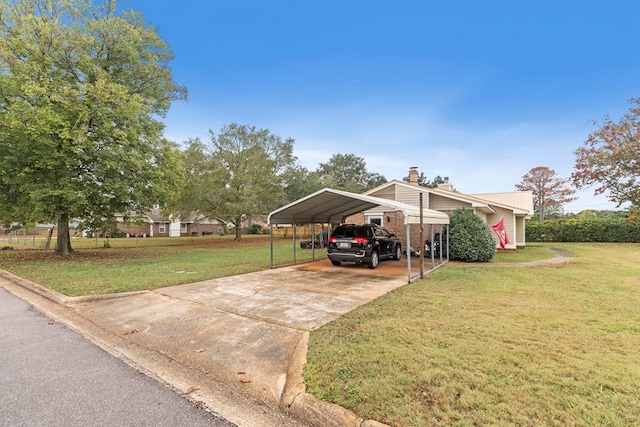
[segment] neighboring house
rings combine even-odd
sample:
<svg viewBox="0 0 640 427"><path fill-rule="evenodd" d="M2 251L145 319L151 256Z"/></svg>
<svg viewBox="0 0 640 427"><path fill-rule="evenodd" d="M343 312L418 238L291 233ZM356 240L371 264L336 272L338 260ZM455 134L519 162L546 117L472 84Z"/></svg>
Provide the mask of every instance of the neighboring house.
<svg viewBox="0 0 640 427"><path fill-rule="evenodd" d="M492 193L467 195L454 191L453 187L446 178L444 184L439 184L437 188L426 188L418 185L418 173L416 168L410 168L409 182L393 180L368 191L363 194L419 206L420 194L422 194L423 208L440 211L450 215L457 209L461 208L471 210L486 223L491 226L503 218L509 242L505 249L524 248L526 244L525 237L525 221L533 216L533 199L531 191L520 191L504 193ZM397 225L403 222L396 218L397 213L388 211L382 206L347 218L346 222L374 222L382 225L391 232L395 233L400 237L403 233L402 228ZM419 247L419 240L412 238L411 247ZM494 238L498 248L500 243L494 232ZM429 238L429 230L425 230L426 238ZM440 232L439 225L434 232ZM412 236L418 234L412 232Z"/></svg>
<svg viewBox="0 0 640 427"><path fill-rule="evenodd" d="M159 209L152 209L144 215L141 223L124 223L122 215L117 215L118 226L117 227L120 231L130 236L149 237L170 237L199 236L215 234L221 234L224 230L224 225L221 221L207 219L195 213L190 214L189 217L183 220L171 218L170 216L163 215Z"/></svg>

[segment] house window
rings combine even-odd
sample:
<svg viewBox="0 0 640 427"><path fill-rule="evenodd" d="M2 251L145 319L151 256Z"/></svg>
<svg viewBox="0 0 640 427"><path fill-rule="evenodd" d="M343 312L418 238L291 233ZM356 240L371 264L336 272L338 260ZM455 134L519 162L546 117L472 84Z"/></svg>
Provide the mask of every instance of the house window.
<svg viewBox="0 0 640 427"><path fill-rule="evenodd" d="M367 216L367 222L371 224L376 224L382 226L382 215L374 215L376 216L370 215L372 216Z"/></svg>
<svg viewBox="0 0 640 427"><path fill-rule="evenodd" d="M166 233L166 224L162 223L163 224L159 224L159 228L158 231L161 235L162 234Z"/></svg>
<svg viewBox="0 0 640 427"><path fill-rule="evenodd" d="M180 232L183 233L183 234L188 232L188 225L186 223L182 223L181 225Z"/></svg>

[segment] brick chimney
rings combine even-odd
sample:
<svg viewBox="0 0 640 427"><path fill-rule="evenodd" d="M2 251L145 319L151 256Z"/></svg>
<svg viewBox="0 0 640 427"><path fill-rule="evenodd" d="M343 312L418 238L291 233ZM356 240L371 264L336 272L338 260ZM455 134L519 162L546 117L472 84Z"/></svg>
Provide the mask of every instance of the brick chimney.
<svg viewBox="0 0 640 427"><path fill-rule="evenodd" d="M413 166L415 167L410 167L409 172L409 184L417 186L419 186L418 179L418 172L417 167Z"/></svg>

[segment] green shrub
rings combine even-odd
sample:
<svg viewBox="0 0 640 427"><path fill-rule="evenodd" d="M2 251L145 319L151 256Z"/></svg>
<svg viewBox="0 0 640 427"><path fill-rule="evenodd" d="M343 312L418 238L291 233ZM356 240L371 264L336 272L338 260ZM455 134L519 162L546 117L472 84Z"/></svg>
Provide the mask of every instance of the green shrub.
<svg viewBox="0 0 640 427"><path fill-rule="evenodd" d="M610 218L604 217L600 218L581 219L577 218L554 220L548 220L541 223L534 221L528 221L526 228L526 240L533 242L606 242L629 243L640 242L640 225L620 218Z"/></svg>
<svg viewBox="0 0 640 427"><path fill-rule="evenodd" d="M481 219L470 211L463 209L458 209L452 215L450 219L450 234L449 238L450 252L450 259L468 262L488 262L493 258L496 252L496 245L491 231L488 225L484 223Z"/></svg>
<svg viewBox="0 0 640 427"><path fill-rule="evenodd" d="M248 226L247 233L250 234L261 234L263 233L262 226L258 224L252 224L249 228Z"/></svg>

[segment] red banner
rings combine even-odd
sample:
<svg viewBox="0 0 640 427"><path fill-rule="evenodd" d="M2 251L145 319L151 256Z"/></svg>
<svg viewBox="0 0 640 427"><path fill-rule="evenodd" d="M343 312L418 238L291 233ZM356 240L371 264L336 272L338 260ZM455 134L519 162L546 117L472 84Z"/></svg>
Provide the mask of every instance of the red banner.
<svg viewBox="0 0 640 427"><path fill-rule="evenodd" d="M504 224L504 218L502 217L495 225L491 226L491 227L498 237L501 248L505 248L509 241Z"/></svg>

